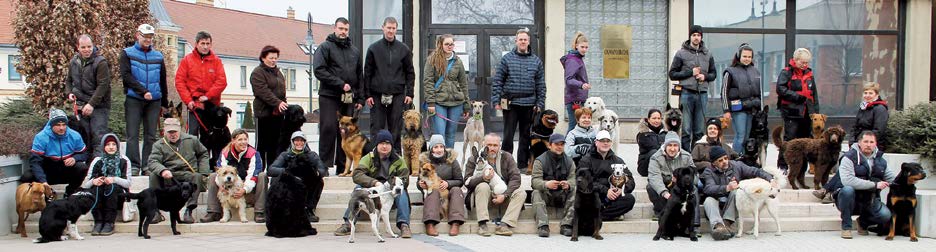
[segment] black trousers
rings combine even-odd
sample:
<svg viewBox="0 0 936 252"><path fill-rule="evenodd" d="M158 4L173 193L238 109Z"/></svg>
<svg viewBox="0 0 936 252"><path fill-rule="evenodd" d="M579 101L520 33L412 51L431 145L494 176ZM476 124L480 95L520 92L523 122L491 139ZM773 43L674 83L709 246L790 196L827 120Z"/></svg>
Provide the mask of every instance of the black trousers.
<svg viewBox="0 0 936 252"><path fill-rule="evenodd" d="M320 120L319 125L319 132L320 138L318 150L321 158L326 167L330 167L337 164L336 174L344 173L344 167L346 159L345 154L341 146L341 141L338 128L339 126L338 122L339 118L336 112L340 112L344 115L351 115L349 113L353 107L353 104L343 104L338 97L319 96L319 101L320 111L319 116Z"/></svg>
<svg viewBox="0 0 936 252"><path fill-rule="evenodd" d="M400 134L403 123L403 112L409 105L404 103L404 99L405 95L401 94L393 95L392 103L387 106L380 104L380 95L373 97L375 105L370 110L371 116L370 135L375 136L382 129L387 129L393 136L393 150L399 153L401 149Z"/></svg>
<svg viewBox="0 0 936 252"><path fill-rule="evenodd" d="M518 168L524 171L528 166L531 138L530 134L533 120L533 106L527 106L509 105L509 109L503 111L504 119L504 129L502 146L502 150L514 154L513 149L513 141L514 135L519 130L519 145L516 153Z"/></svg>
<svg viewBox="0 0 936 252"><path fill-rule="evenodd" d="M123 204L125 200L124 196L125 192L123 187L114 184L110 185L92 186L89 191L97 197L97 203L91 212L95 222L114 223L118 215L123 208Z"/></svg>
<svg viewBox="0 0 936 252"><path fill-rule="evenodd" d="M636 202L636 198L630 193L619 196L616 200L612 201L608 200L605 195L603 202L603 206L604 208L601 213L601 217L603 221L610 221L624 215L633 209Z"/></svg>
<svg viewBox="0 0 936 252"><path fill-rule="evenodd" d="M66 197L76 192L81 185L88 171L88 166L83 162L76 161L73 167L67 167L64 165L64 161L60 161L44 158L40 164L46 176L46 182L50 185L63 184L67 184L65 194ZM21 177L20 181L25 183L38 181L31 169L26 169Z"/></svg>
<svg viewBox="0 0 936 252"><path fill-rule="evenodd" d="M280 133L283 122L283 116L269 116L267 117L261 117L257 119L256 140L255 146L265 165L264 167L269 167L278 156L277 150L281 148L280 143ZM288 147L288 139L286 144L283 148Z"/></svg>
<svg viewBox="0 0 936 252"><path fill-rule="evenodd" d="M813 137L811 129L811 119L807 117L797 118L791 118L783 117L784 125L784 130L783 141L787 142L794 139L801 138L809 138ZM783 150L780 145L777 147L782 149L780 149L780 154L778 158L778 167L784 168L788 166L787 165L784 158L782 154ZM808 164L804 162L801 170L805 171L806 167Z"/></svg>
<svg viewBox="0 0 936 252"><path fill-rule="evenodd" d="M313 211L316 209L321 197L324 187L324 181L322 177L315 179L311 182L310 188L307 188L307 193L308 191L307 198L306 207L308 211Z"/></svg>

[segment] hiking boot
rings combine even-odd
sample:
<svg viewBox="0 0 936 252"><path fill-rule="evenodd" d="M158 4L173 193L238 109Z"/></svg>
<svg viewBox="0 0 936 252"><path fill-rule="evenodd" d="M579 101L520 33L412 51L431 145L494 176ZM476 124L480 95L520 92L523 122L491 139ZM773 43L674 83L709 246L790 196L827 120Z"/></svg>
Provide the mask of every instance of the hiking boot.
<svg viewBox="0 0 936 252"><path fill-rule="evenodd" d="M459 234L460 230L460 225L462 224L456 223L451 223L450 226L449 235L452 236L456 236Z"/></svg>
<svg viewBox="0 0 936 252"><path fill-rule="evenodd" d="M350 234L351 230L350 224L346 222L346 223L341 224L338 229L335 230L334 233L335 236L346 236Z"/></svg>
<svg viewBox="0 0 936 252"><path fill-rule="evenodd" d="M114 223L112 222L106 222L108 223L104 223L101 230L99 234L101 236L108 236L114 234Z"/></svg>
<svg viewBox="0 0 936 252"><path fill-rule="evenodd" d="M513 232L507 225L501 224L502 225L497 225L495 232L496 235L507 236L512 236Z"/></svg>
<svg viewBox="0 0 936 252"><path fill-rule="evenodd" d="M487 225L486 223L479 223L478 232L479 235L486 237L488 237L492 235L492 233L490 229Z"/></svg>
<svg viewBox="0 0 936 252"><path fill-rule="evenodd" d="M841 233L841 238L846 239L851 239L853 238L850 230L843 230Z"/></svg>
<svg viewBox="0 0 936 252"><path fill-rule="evenodd" d="M154 218L149 222L152 224L157 224L165 220L165 219L161 213L162 212L157 211Z"/></svg>
<svg viewBox="0 0 936 252"><path fill-rule="evenodd" d="M309 220L311 223L316 223L320 221L319 217L315 215L313 211L308 211L307 214L307 216Z"/></svg>
<svg viewBox="0 0 936 252"><path fill-rule="evenodd" d="M265 216L263 212L255 212L255 217L254 219L256 223L265 223Z"/></svg>
<svg viewBox="0 0 936 252"><path fill-rule="evenodd" d="M544 225L545 226L540 226L538 229L538 236L541 237L549 237L550 233L549 227Z"/></svg>
<svg viewBox="0 0 936 252"><path fill-rule="evenodd" d="M560 228L560 234L564 236L571 237L572 235L572 226L570 225L562 225Z"/></svg>
<svg viewBox="0 0 936 252"><path fill-rule="evenodd" d="M103 222L95 222L92 230L91 233L92 236L96 236L100 235L100 232L103 226Z"/></svg>
<svg viewBox="0 0 936 252"><path fill-rule="evenodd" d="M412 233L410 228L408 224L404 224L400 225L401 238L410 238L412 237Z"/></svg>
<svg viewBox="0 0 936 252"><path fill-rule="evenodd" d="M863 236L867 236L869 235L869 231L865 228L863 228L860 224L858 225L857 226L857 234Z"/></svg>
<svg viewBox="0 0 936 252"><path fill-rule="evenodd" d="M178 221L179 223L186 224L191 224L195 222L193 216L193 209L187 208L186 208L184 213L183 214L182 219Z"/></svg>
<svg viewBox="0 0 936 252"><path fill-rule="evenodd" d="M826 196L827 192L828 191L824 188L821 189L812 191L812 195L821 200L824 200Z"/></svg>
<svg viewBox="0 0 936 252"><path fill-rule="evenodd" d="M436 229L435 224L426 224L425 230L425 234L429 236L438 236L438 232Z"/></svg>
<svg viewBox="0 0 936 252"><path fill-rule="evenodd" d="M722 223L718 223L715 227L711 234L714 240L718 241L727 240L731 237L731 233L729 229Z"/></svg>
<svg viewBox="0 0 936 252"><path fill-rule="evenodd" d="M213 212L207 212L206 215L199 219L199 222L203 223L207 223L219 221L222 218L221 213Z"/></svg>

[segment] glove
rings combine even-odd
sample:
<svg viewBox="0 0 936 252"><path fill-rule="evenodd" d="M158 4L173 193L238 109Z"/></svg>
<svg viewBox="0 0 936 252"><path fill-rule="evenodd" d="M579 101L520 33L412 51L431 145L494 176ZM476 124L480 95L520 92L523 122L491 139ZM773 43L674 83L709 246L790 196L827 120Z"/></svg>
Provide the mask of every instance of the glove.
<svg viewBox="0 0 936 252"><path fill-rule="evenodd" d="M589 146L584 144L582 144L575 147L575 153L578 154L583 155L587 153Z"/></svg>

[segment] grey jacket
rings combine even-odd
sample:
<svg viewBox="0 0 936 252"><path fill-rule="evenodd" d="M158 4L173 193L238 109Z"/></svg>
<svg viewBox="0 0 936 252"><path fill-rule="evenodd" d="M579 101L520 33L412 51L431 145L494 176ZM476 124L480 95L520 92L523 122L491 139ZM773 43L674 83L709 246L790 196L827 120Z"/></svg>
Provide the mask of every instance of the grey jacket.
<svg viewBox="0 0 936 252"><path fill-rule="evenodd" d="M838 177L839 175L843 186L850 186L857 190L867 190L875 188L875 184L874 182L856 177L855 172L855 165L850 158L841 158L840 161L838 171ZM885 170L884 176L884 180L891 183L895 180L898 174L898 170L889 168ZM869 157L865 156L861 153L859 145L857 144L852 144L852 148L857 152L858 160L865 160L869 166L876 162L868 162ZM874 153L872 153L871 157L877 156L879 150L875 149Z"/></svg>
<svg viewBox="0 0 936 252"><path fill-rule="evenodd" d="M668 157L665 153L665 148L661 147L650 159L648 169L648 182L650 187L659 194L668 191L663 178L671 178L674 170L678 168L689 167L695 168L690 152L680 149L680 153L676 157L672 158Z"/></svg>
<svg viewBox="0 0 936 252"><path fill-rule="evenodd" d="M698 49L691 47L689 39L683 43L681 50L680 48L675 55L668 73L669 79L679 81L679 85L688 90L698 92L707 92L710 83L715 80L717 73L714 60L709 51L705 46L704 42L701 42ZM705 74L704 82L699 83L692 75L692 69L696 67L701 67L701 73Z"/></svg>

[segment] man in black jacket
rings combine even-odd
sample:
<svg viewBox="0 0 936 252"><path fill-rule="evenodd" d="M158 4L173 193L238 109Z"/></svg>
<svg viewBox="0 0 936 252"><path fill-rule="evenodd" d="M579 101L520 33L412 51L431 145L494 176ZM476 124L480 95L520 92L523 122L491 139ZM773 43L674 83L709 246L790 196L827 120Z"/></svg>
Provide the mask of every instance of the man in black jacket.
<svg viewBox="0 0 936 252"><path fill-rule="evenodd" d="M402 126L402 113L412 102L414 94L415 75L411 49L401 41L396 41L397 20L392 17L386 17L382 26L384 37L370 45L367 51L364 70L364 78L365 82L364 89L367 105L371 107L371 134L375 133L382 129L388 129L393 136L393 150L400 151L400 133Z"/></svg>
<svg viewBox="0 0 936 252"><path fill-rule="evenodd" d="M685 41L675 55L668 73L669 79L680 82L677 88L681 88L680 101L681 110L686 119L683 120L682 143L682 149L689 151L693 150L691 145L703 137L705 130L704 117L707 101L707 92L711 82L715 80L717 73L715 62L713 57L702 41L703 35L702 27L694 24L690 29L690 39Z"/></svg>
<svg viewBox="0 0 936 252"><path fill-rule="evenodd" d="M99 139L108 132L108 123L111 104L111 75L109 65L105 58L97 53L98 51L89 35L84 34L78 37L77 46L78 53L69 62L69 70L65 82L68 101L76 104L76 117L83 128L90 129L92 134L89 139L85 139L86 146L91 147L95 157L100 156L102 151L100 142L94 140Z"/></svg>
<svg viewBox="0 0 936 252"><path fill-rule="evenodd" d="M334 31L316 50L314 57L314 74L322 85L319 90L320 121L319 128L321 138L318 147L325 167L337 166L336 173L342 173L345 165L345 156L338 135L338 115L333 111L337 111L345 115L353 115L351 108L358 110L362 108L364 99L363 89L360 79L362 75L362 64L359 49L353 45L348 35L349 31L349 21L343 16L335 20Z"/></svg>
<svg viewBox="0 0 936 252"><path fill-rule="evenodd" d="M734 202L735 193L739 186L738 182L746 179L757 178L761 178L771 182L772 187L778 187L777 181L774 180L772 175L760 169L751 167L746 165L741 161L730 160L726 150L719 146L713 146L710 150L710 157L712 164L702 174L702 178L704 182L703 192L706 197L703 204L704 209L712 231L712 237L716 240L725 240L734 236L729 230L732 223L737 217L737 209Z"/></svg>

